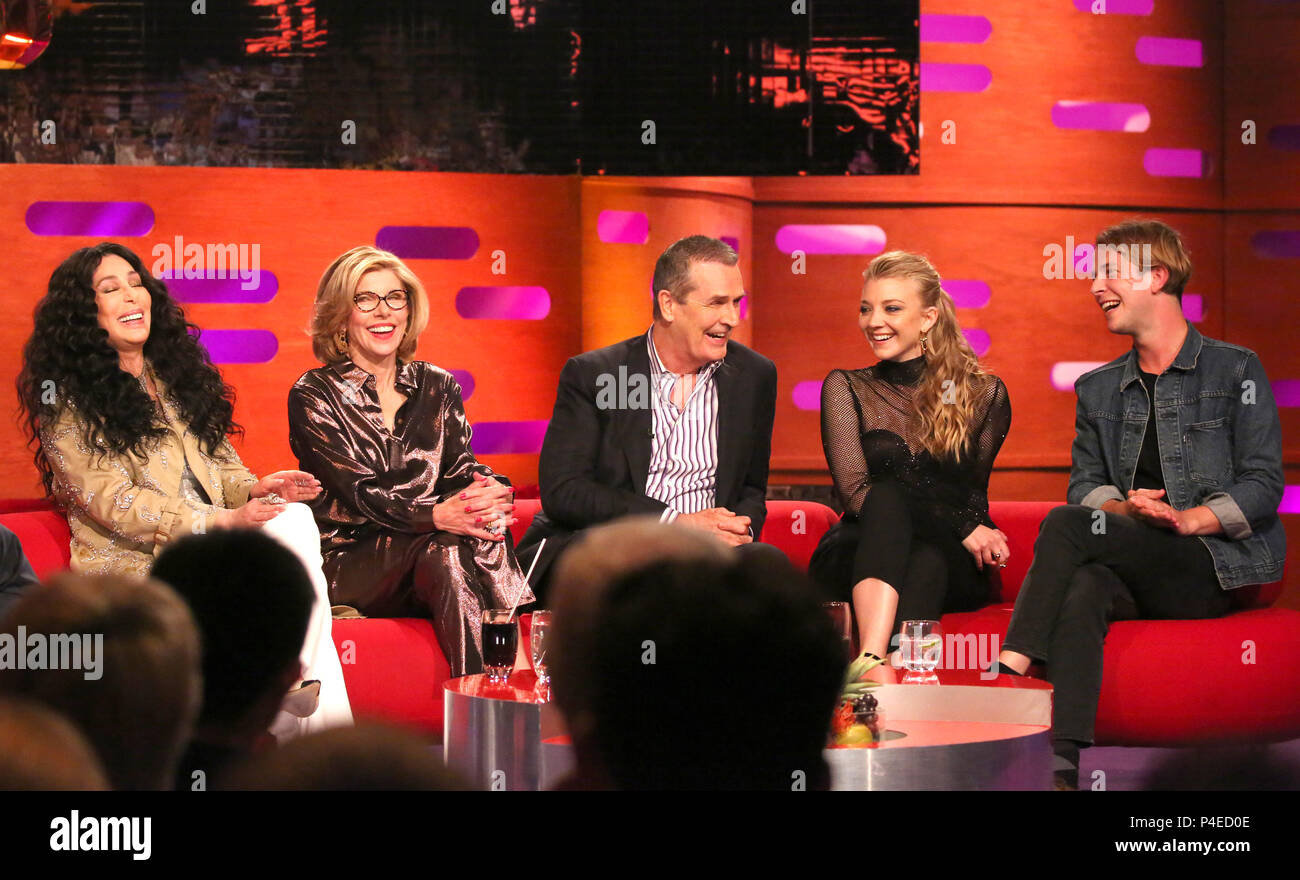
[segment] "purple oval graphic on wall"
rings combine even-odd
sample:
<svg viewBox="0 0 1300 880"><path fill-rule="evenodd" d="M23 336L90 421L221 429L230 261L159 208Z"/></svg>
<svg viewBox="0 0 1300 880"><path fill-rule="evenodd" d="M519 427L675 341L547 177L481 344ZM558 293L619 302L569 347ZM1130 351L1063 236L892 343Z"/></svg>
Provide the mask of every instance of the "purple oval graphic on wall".
<svg viewBox="0 0 1300 880"><path fill-rule="evenodd" d="M218 364L261 363L270 361L278 352L278 340L271 331L256 329L232 330L226 329L203 329L198 340L208 351L213 362Z"/></svg>
<svg viewBox="0 0 1300 880"><path fill-rule="evenodd" d="M247 280L237 277L219 278L200 278L170 277L171 273L164 273L158 276L176 300L182 303L233 303L256 304L270 302L278 291L278 280L274 273L266 270L251 271Z"/></svg>
<svg viewBox="0 0 1300 880"><path fill-rule="evenodd" d="M1151 14L1154 4L1154 0L1074 0L1075 8L1083 12L1095 14L1118 14L1146 16Z"/></svg>
<svg viewBox="0 0 1300 880"><path fill-rule="evenodd" d="M1147 131L1150 125L1150 112L1143 104L1132 103L1075 101L1058 101L1052 106L1051 115L1054 126L1064 129L1078 129L1134 133Z"/></svg>
<svg viewBox="0 0 1300 880"><path fill-rule="evenodd" d="M964 328L962 332L967 341L978 356L983 357L989 350L991 346L991 339L988 333L982 329L978 328Z"/></svg>
<svg viewBox="0 0 1300 880"><path fill-rule="evenodd" d="M957 308L982 308L987 305L991 297L991 289L987 283L977 280L956 280L950 279L942 282L942 287L949 295Z"/></svg>
<svg viewBox="0 0 1300 880"><path fill-rule="evenodd" d="M599 240L604 243L645 244L649 234L649 223L647 215L641 211L605 210L599 213L597 220L597 231Z"/></svg>
<svg viewBox="0 0 1300 880"><path fill-rule="evenodd" d="M1203 43L1198 40L1144 36L1139 38L1135 47L1136 57L1141 63L1151 65L1199 68L1203 66Z"/></svg>
<svg viewBox="0 0 1300 880"><path fill-rule="evenodd" d="M873 255L881 253L885 249L886 237L884 230L880 226L864 224L798 224L782 226L776 233L775 240L777 248L788 255L799 249L807 254L832 254Z"/></svg>
<svg viewBox="0 0 1300 880"><path fill-rule="evenodd" d="M991 83L992 77L991 69L983 65L947 63L923 62L920 66L920 90L932 92L981 92L987 89Z"/></svg>
<svg viewBox="0 0 1300 880"><path fill-rule="evenodd" d="M1265 230L1253 234L1250 240L1251 246L1256 255L1265 258L1300 258L1300 230Z"/></svg>
<svg viewBox="0 0 1300 880"><path fill-rule="evenodd" d="M376 233L375 246L391 252L404 259L439 259L462 260L472 258L478 250L479 238L475 229L466 227L415 226L384 226Z"/></svg>
<svg viewBox="0 0 1300 880"><path fill-rule="evenodd" d="M149 233L154 226L155 218L152 208L147 203L128 201L37 201L28 206L25 219L27 226L33 234L45 236L94 236L108 238L141 236Z"/></svg>
<svg viewBox="0 0 1300 880"><path fill-rule="evenodd" d="M514 421L480 422L474 424L471 445L475 455L502 454L531 454L540 452L549 420L540 421Z"/></svg>
<svg viewBox="0 0 1300 880"><path fill-rule="evenodd" d="M1151 148L1144 151L1143 168L1150 176L1199 178L1205 175L1208 164L1208 157L1203 151L1196 149Z"/></svg>
<svg viewBox="0 0 1300 880"><path fill-rule="evenodd" d="M823 380L808 380L797 383L792 391L792 402L797 409L808 411L820 411L820 397Z"/></svg>
<svg viewBox="0 0 1300 880"><path fill-rule="evenodd" d="M524 320L540 320L549 314L551 303L547 289L539 286L478 286L461 288L456 295L455 306L458 314L463 318L474 320L489 319Z"/></svg>
<svg viewBox="0 0 1300 880"><path fill-rule="evenodd" d="M948 14L921 14L920 19L920 42L983 43L990 37L992 29L991 21L983 16Z"/></svg>
<svg viewBox="0 0 1300 880"><path fill-rule="evenodd" d="M461 388L462 401L468 400L472 395L476 386L475 380L473 376L469 371L454 369L448 370L454 377Z"/></svg>

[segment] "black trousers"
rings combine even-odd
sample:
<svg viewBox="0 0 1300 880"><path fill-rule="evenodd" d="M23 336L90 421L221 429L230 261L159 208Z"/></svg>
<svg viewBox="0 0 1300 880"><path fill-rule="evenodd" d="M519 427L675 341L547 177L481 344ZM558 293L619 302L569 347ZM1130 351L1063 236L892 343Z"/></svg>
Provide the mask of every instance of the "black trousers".
<svg viewBox="0 0 1300 880"><path fill-rule="evenodd" d="M898 634L903 621L913 619L939 619L944 612L975 610L989 601L989 581L951 528L911 505L906 489L893 479L872 483L857 520L841 520L820 542L810 562L809 572L832 600L852 602L852 587L869 576L886 582L898 592L899 600L891 633Z"/></svg>
<svg viewBox="0 0 1300 880"><path fill-rule="evenodd" d="M1231 596L1219 586L1209 549L1195 537L1181 536L1130 517L1074 505L1054 508L1043 521L1034 549L1034 559L1019 592L1003 649L1018 652L1046 664L1047 678L1054 686L1053 739L1071 739L1084 746L1092 743L1102 675L1103 645L1110 621L1121 619L1199 619L1223 616L1231 607Z"/></svg>

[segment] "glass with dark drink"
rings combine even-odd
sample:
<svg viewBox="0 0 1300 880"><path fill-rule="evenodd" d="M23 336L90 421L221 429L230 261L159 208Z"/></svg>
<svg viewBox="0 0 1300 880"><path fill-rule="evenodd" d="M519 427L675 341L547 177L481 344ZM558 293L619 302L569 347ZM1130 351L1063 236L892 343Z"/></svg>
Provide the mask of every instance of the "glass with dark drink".
<svg viewBox="0 0 1300 880"><path fill-rule="evenodd" d="M848 662L852 662L856 655L853 648L852 612L848 602L823 602L822 604L830 616Z"/></svg>
<svg viewBox="0 0 1300 880"><path fill-rule="evenodd" d="M512 670L517 649L518 625L512 610L502 609L483 610L482 623L482 643L484 670L492 682L506 682Z"/></svg>

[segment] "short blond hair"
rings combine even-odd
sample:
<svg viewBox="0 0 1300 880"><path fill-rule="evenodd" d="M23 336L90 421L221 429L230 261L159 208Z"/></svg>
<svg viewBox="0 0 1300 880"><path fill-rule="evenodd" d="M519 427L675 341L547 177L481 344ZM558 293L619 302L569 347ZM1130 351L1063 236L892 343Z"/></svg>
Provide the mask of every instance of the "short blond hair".
<svg viewBox="0 0 1300 880"><path fill-rule="evenodd" d="M358 246L336 258L319 281L309 332L315 357L325 364L333 364L349 359L349 353L342 335L354 305L353 296L362 277L371 271L389 269L397 275L408 295L406 330L396 355L403 360L409 360L415 351L419 335L427 325L429 310L427 296L419 279L396 255L372 246Z"/></svg>
<svg viewBox="0 0 1300 880"><path fill-rule="evenodd" d="M1150 265L1146 265L1145 248L1138 251L1141 271L1146 272L1157 266L1165 268L1169 277L1162 291L1177 296L1180 302L1186 284L1192 273L1192 262L1179 233L1173 228L1158 220L1133 219L1116 224L1101 231L1097 237L1097 263L1101 262L1102 246L1114 247L1142 246L1147 244L1150 248Z"/></svg>

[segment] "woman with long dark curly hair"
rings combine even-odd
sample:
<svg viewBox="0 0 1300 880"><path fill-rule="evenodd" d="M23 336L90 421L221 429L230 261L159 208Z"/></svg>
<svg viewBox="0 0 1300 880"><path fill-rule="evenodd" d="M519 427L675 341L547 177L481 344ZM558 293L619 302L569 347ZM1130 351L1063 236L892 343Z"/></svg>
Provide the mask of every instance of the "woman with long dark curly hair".
<svg viewBox="0 0 1300 880"><path fill-rule="evenodd" d="M66 513L71 531L71 567L76 572L148 574L155 557L168 542L215 528L260 527L298 553L317 587L318 602L301 656L309 679L320 680L321 704L308 721L282 717L274 730L283 735L351 722L350 708L330 630L329 604L321 568L319 533L306 502L320 493L320 483L309 473L286 469L259 479L246 469L226 437L242 432L233 419L233 393L198 342L198 330L134 252L119 244L103 243L75 251L52 273L47 292L35 309L33 333L24 347L24 365L17 384L28 436L46 491ZM310 713L316 686L309 686L286 705L292 711Z"/></svg>
<svg viewBox="0 0 1300 880"><path fill-rule="evenodd" d="M905 619L938 619L942 613L979 608L989 596L988 572L1010 559L1007 539L989 517L988 483L995 458L1009 430L1012 409L1003 381L984 371L958 325L954 306L932 264L924 256L895 250L876 257L866 271L858 305L858 325L879 363L864 369L831 371L822 385L821 423L824 452L846 516L822 538L810 562L810 573L836 597L852 603L862 652L884 657Z"/></svg>

